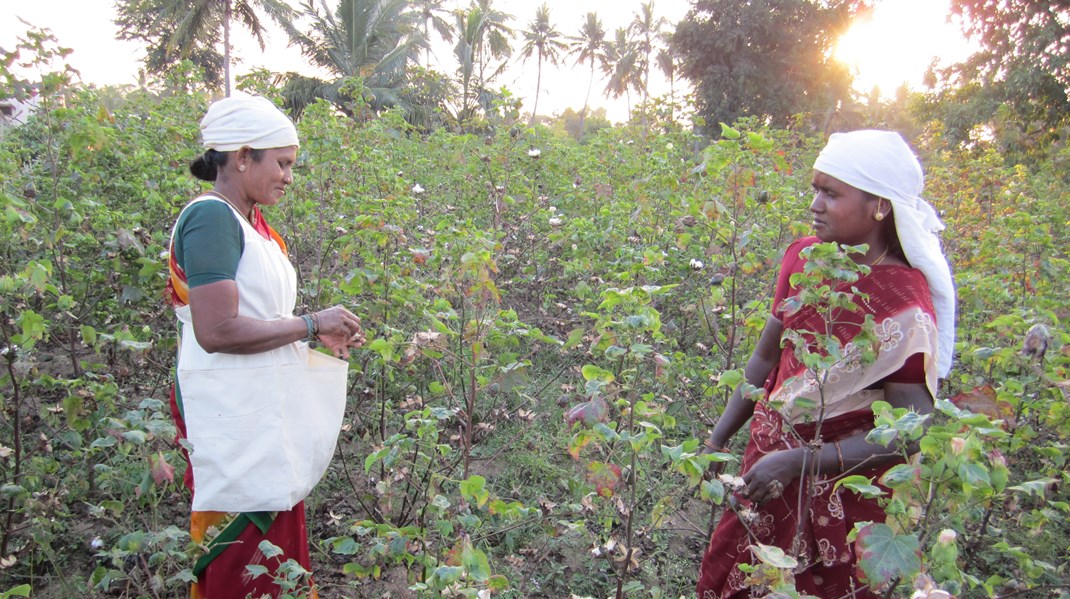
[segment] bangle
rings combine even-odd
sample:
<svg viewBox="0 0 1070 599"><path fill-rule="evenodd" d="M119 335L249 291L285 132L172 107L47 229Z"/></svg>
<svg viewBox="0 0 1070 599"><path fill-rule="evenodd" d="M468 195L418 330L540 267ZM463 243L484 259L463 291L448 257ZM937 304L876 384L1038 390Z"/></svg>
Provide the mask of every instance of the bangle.
<svg viewBox="0 0 1070 599"><path fill-rule="evenodd" d="M839 467L841 473L845 471L845 466L841 448L839 441L835 441L833 444L835 448L837 456Z"/></svg>
<svg viewBox="0 0 1070 599"><path fill-rule="evenodd" d="M709 450L713 452L722 453L727 453L727 448L722 446L718 446L713 443L711 438L704 441L704 447Z"/></svg>
<svg viewBox="0 0 1070 599"><path fill-rule="evenodd" d="M314 339L315 334L313 318L308 315L302 315L300 318L305 322L306 328L306 335L304 339L306 341L310 341Z"/></svg>
<svg viewBox="0 0 1070 599"><path fill-rule="evenodd" d="M312 328L311 335L314 337L318 336L320 332L320 323L319 318L317 313L312 313L308 316L310 316L312 323Z"/></svg>

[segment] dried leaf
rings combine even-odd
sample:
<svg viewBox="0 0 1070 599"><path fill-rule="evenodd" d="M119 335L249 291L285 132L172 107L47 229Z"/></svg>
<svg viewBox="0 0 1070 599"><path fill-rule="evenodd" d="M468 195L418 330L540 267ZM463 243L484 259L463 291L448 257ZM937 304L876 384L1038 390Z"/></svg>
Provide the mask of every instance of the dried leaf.
<svg viewBox="0 0 1070 599"><path fill-rule="evenodd" d="M169 464L161 451L155 456L151 456L150 459L152 478L157 485L161 485L165 481L169 483L174 483L174 467Z"/></svg>
<svg viewBox="0 0 1070 599"><path fill-rule="evenodd" d="M586 426L592 426L597 423L606 421L608 414L608 406L604 400L599 396L589 401L578 404L570 409L566 414L566 423L570 427L577 422L581 422Z"/></svg>
<svg viewBox="0 0 1070 599"><path fill-rule="evenodd" d="M601 496L606 497L612 497L615 489L621 478L621 468L614 464L610 464L599 462L590 462L587 467L587 481L595 485L597 493Z"/></svg>

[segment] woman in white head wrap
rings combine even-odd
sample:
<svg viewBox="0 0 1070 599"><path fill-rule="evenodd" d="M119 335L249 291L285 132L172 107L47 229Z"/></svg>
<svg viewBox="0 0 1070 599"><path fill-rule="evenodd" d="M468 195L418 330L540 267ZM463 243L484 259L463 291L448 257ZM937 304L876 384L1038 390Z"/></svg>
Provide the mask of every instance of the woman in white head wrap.
<svg viewBox="0 0 1070 599"><path fill-rule="evenodd" d="M291 453L308 454L304 439L283 439L275 426L288 415L273 412L295 394L280 395L287 382L271 379L281 372L298 372L291 377L302 379L310 358L306 342L317 340L343 358L363 341L360 319L341 305L296 317L296 275L286 255L286 245L261 215L260 206L276 206L292 182L299 141L294 124L266 98L238 95L213 103L201 123L205 152L190 165L192 175L214 184L213 188L189 202L180 215L171 236L169 292L183 331L179 343L177 378L172 407L181 436L191 448L185 484L194 492L190 536L210 549L195 565L192 598L223 599L250 596L276 596L280 591L272 576L250 577L245 565L259 563L273 569L290 558L310 570L303 497L319 475L308 475L309 483L275 477L293 471ZM259 553L258 544L266 539L282 550L282 555L269 559ZM310 406L323 397L299 397ZM289 493L276 499L274 491Z"/></svg>
<svg viewBox="0 0 1070 599"><path fill-rule="evenodd" d="M732 436L750 419L750 437L743 456L742 475L745 485L738 498L756 515L745 523L731 510L722 518L705 553L697 587L700 599L747 596L750 585L738 565L756 560L748 547L755 543L778 546L800 560L794 579L799 591L822 597L875 597L857 576L855 551L847 539L856 522L883 521L885 516L877 502L834 486L845 472L878 479L883 472L902 460L900 448L869 444L864 437L873 427L872 403L879 400L924 414L932 411L938 376L945 376L950 368L954 327L954 291L948 266L936 235L943 228L932 208L920 197L923 181L921 165L899 134L885 131L859 131L833 135L815 163L812 184L815 194L811 207L814 236L796 241L785 253L770 316L745 370L748 383L765 389L766 397L755 402L737 389L707 442L707 451L724 451ZM806 248L820 242L869 246L865 253L851 256L872 271L841 291L857 288L857 312L839 312L831 332L851 352L851 342L867 314L875 319L880 346L875 363L846 360L830 369L821 382L798 360L784 331L824 331L824 317L811 308L787 310L783 301L796 294L789 279L806 265ZM799 478L803 472L814 474L805 485ZM816 489L815 496L807 498L808 489ZM798 505L808 505L800 516Z"/></svg>

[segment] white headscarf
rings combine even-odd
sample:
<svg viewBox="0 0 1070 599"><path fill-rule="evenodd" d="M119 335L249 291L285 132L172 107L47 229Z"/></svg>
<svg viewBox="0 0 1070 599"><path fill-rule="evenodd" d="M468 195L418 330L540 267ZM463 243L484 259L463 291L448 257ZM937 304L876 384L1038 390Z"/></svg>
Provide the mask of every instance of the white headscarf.
<svg viewBox="0 0 1070 599"><path fill-rule="evenodd" d="M903 138L896 132L873 130L861 130L848 133L834 133L814 163L814 169L859 189L889 200L892 204L895 224L901 246L910 265L923 273L927 281L935 311L939 337L937 359L938 375L944 378L949 373L953 355L955 328L955 291L949 265L941 249L938 233L945 228L928 202L921 198L924 179L921 164Z"/></svg>
<svg viewBox="0 0 1070 599"><path fill-rule="evenodd" d="M212 103L200 124L204 147L222 152L234 151L246 146L252 149L265 149L295 146L299 146L296 128L289 118L269 100L263 97L243 94L236 94Z"/></svg>

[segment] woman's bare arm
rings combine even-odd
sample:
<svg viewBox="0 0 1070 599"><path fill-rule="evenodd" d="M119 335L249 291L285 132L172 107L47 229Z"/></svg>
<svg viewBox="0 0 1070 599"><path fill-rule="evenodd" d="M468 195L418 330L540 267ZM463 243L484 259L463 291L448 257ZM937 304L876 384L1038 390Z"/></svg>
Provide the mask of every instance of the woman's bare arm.
<svg viewBox="0 0 1070 599"><path fill-rule="evenodd" d="M238 315L238 286L232 279L190 288L189 299L194 331L198 344L208 353L252 354L271 350L304 339L308 330L305 321L300 318L290 318L266 321ZM348 347L358 347L361 333L360 319L344 307L336 306L316 313L319 323L319 335L331 341L328 345L339 355L347 354ZM353 343L338 344L336 339L353 339Z"/></svg>

